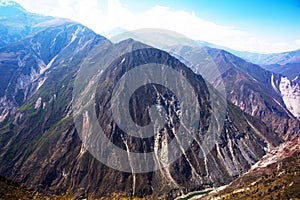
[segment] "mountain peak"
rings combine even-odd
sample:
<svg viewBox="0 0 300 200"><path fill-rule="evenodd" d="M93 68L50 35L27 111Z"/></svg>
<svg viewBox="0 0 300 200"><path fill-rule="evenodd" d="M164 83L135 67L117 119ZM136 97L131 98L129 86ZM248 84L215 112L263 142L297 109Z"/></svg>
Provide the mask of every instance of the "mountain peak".
<svg viewBox="0 0 300 200"><path fill-rule="evenodd" d="M0 6L11 6L20 5L14 1L8 0L0 0Z"/></svg>
<svg viewBox="0 0 300 200"><path fill-rule="evenodd" d="M7 16L18 15L18 14L26 12L26 10L19 4L13 1L9 0L0 0L0 14L1 12L0 16Z"/></svg>

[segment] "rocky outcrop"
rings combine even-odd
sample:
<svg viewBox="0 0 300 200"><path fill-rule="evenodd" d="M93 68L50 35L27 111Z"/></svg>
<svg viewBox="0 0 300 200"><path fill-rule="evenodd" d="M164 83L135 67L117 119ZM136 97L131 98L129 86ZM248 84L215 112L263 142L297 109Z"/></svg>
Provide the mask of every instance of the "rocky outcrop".
<svg viewBox="0 0 300 200"><path fill-rule="evenodd" d="M195 74L178 60L163 51L154 49L132 40L128 40L115 45L105 42L95 45L88 63L79 61L85 58L82 53L74 54L70 52L73 56L67 67L61 64L68 61L68 57L62 56L54 63L44 83L30 99L24 103L14 118L14 122L10 121L2 128L0 141L1 153L0 159L2 164L0 168L0 173L8 178L25 183L29 186L53 194L60 194L69 191L75 196L111 197L115 195L129 197L134 196L154 198L165 196L171 198L186 192L203 188L222 185L228 183L245 172L264 155L269 145L276 146L281 141L278 137L267 129L265 125L250 116L245 114L237 107L229 103L226 114L224 125L220 124L219 137L213 144L212 149L205 153L200 139L207 129L207 124L214 115L210 109L209 92L201 76ZM139 141L122 132L114 123L111 117L108 103L114 83L130 69L143 63L153 62L167 64L180 73L190 81L195 89L202 112L201 123L205 126L195 135L197 136L190 147L173 163L168 166L157 171L139 174L127 173L109 168L98 161L88 152L77 134L70 111L72 99L73 76L77 73L79 64L83 63L86 70L93 70L93 63L101 63L105 57L98 56L105 52L106 57L118 58L104 71L94 76L104 75L99 80L96 98L99 123L108 128L105 133L111 142L130 151L149 152L155 143L160 147L176 134L171 127L177 124L167 123L163 131L155 137ZM145 108L153 103L145 101L147 96L158 96L157 90L149 88L142 88L133 99L133 105ZM169 98L160 100L164 110L171 110L170 93L162 88L159 93ZM139 114L137 107L132 106L132 114L139 123L147 123L148 118ZM120 57L120 52L130 52L124 57ZM171 111L169 118L177 118ZM88 78L88 82L94 80Z"/></svg>
<svg viewBox="0 0 300 200"><path fill-rule="evenodd" d="M247 172L241 177L234 181L223 190L214 192L211 194L200 199L210 199L217 198L228 199L259 198L270 199L275 198L282 199L299 198L300 196L299 188L300 182L299 174L300 168L299 155L300 151L299 144L299 138L296 137L274 149L266 155Z"/></svg>
<svg viewBox="0 0 300 200"><path fill-rule="evenodd" d="M168 51L169 51L180 59L180 57L184 57L183 62L187 62L196 73L204 74L207 80L213 85L218 88L221 82L224 84L226 98L249 114L261 120L272 130L285 139L291 138L291 135L299 134L300 124L296 118L289 110L290 106L285 104L283 97L286 99L286 95L282 95L279 87L282 77L278 75L265 70L259 66L245 61L227 52L222 50L204 47L175 46L177 47L168 47ZM290 98L294 98L297 102L297 95ZM212 63L216 68L212 67Z"/></svg>
<svg viewBox="0 0 300 200"><path fill-rule="evenodd" d="M0 70L4 73L1 85L1 115L3 120L0 126L0 175L49 195L66 193L75 198L83 198L142 197L152 199L163 197L170 199L190 191L198 190L227 184L243 174L271 148L279 145L282 141L274 132L258 119L245 113L241 109L227 101L199 75L195 73L179 60L167 53L130 39L114 44L81 25L65 21L61 23L45 23L43 29L33 32L31 36L6 46L0 49ZM156 124L164 120L153 132L152 136L144 138L132 136L123 130L113 117L112 104L113 91L122 78L132 70L138 70L147 63L165 65L189 82L195 97L186 102L180 102L175 92L161 84L145 84L135 90L128 103L129 117L142 128L152 122ZM166 163L173 154L178 155L175 160L155 170L138 173L134 170L132 152L142 155L153 152L149 160L158 165ZM184 134L193 140L180 140L181 129L178 128L183 116L197 119L196 128ZM126 160L127 171L107 166L95 158L95 152L105 156L114 163L119 163L120 159ZM98 135L91 135L93 128L91 121L92 114L96 115L96 120L102 128L106 140L99 140ZM113 144L127 154L115 154L102 149L103 141ZM188 87L181 87L182 79L172 79L166 82L179 91L186 92ZM197 104L196 115L191 115L183 110L185 103L188 105ZM245 93L232 93L231 100L241 94L245 107L245 111L249 112ZM133 76L131 80L137 80L151 75L147 71L139 70L140 76ZM224 68L223 74L235 75L237 71ZM244 79L239 76L232 76L232 84ZM162 70L159 76L169 77L168 71ZM232 64L231 60L220 59L220 66L228 62ZM267 117L269 112L263 113L264 106L257 110ZM95 113L86 112L89 105L94 109ZM262 104L251 101L252 105L251 109ZM174 141L178 148L170 145L170 141ZM255 98L262 98L258 93L254 93ZM152 111L159 119L152 118ZM90 93L91 88L96 88L95 92ZM156 110L152 109L153 105L158 105ZM266 106L272 110L278 108ZM218 120L221 114L224 120ZM251 87L250 93L256 89ZM190 130L188 126L182 130ZM283 116L289 115L283 111ZM254 79L261 81L258 76ZM248 81L242 83L246 85Z"/></svg>
<svg viewBox="0 0 300 200"><path fill-rule="evenodd" d="M52 69L54 63L59 61L60 57L68 55L71 60L73 55L69 53L77 53L86 51L94 44L103 39L102 37L97 35L87 28L81 25L74 23L67 22L62 24L58 23L55 27L53 23L48 29L41 31L30 37L7 46L0 49L0 71L2 75L0 90L0 122L4 121L10 114L14 114L16 110L34 94L44 83L48 77L47 73ZM60 65L66 65L67 61L65 58L66 63L60 63Z"/></svg>

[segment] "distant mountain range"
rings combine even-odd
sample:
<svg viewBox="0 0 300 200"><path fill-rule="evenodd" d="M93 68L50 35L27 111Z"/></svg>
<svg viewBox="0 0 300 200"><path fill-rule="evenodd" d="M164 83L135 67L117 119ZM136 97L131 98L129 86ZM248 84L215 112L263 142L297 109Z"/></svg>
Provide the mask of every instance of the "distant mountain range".
<svg viewBox="0 0 300 200"><path fill-rule="evenodd" d="M300 77L300 49L298 50L287 52L279 53L265 54L248 52L244 51L240 51L234 50L229 48L216 45L202 41L198 41L198 42L201 46L205 46L213 48L222 49L227 51L249 62L259 65L265 69L269 71L289 77L290 81L298 77Z"/></svg>
<svg viewBox="0 0 300 200"><path fill-rule="evenodd" d="M300 48L299 50L288 52L279 53L267 54L250 53L246 52L236 52L235 54L251 62L261 65L266 65L275 64L284 65L290 63L300 63Z"/></svg>
<svg viewBox="0 0 300 200"><path fill-rule="evenodd" d="M218 45L217 45L203 41L197 41L200 45L209 47L214 48L222 49L227 51L246 60L247 61L260 65L268 65L275 64L284 65L288 63L300 63L300 49L294 51L278 53L262 54L264 53L256 53L244 51L240 51L236 50L226 47Z"/></svg>
<svg viewBox="0 0 300 200"><path fill-rule="evenodd" d="M295 83L295 89L291 88L283 87L283 84L290 84L291 81L281 76L263 69L260 66L247 62L240 58L226 51L207 47L174 46L176 47L169 47L169 51L175 56L179 58L184 58L190 66L196 73L203 74L207 74L207 79L213 86L218 87L221 81L224 83L226 96L232 102L246 112L262 120L278 134L289 134L289 132L294 132L294 130L289 131L289 129L294 129L296 123L296 129L299 129L299 121L294 118L290 112L292 112L297 118L299 115L299 108L297 104L293 102L294 98L299 103L299 84ZM217 67L220 74L219 76L215 76L214 69L208 61L209 60L208 56L213 60ZM295 95L291 97L286 95L288 89L292 90Z"/></svg>
<svg viewBox="0 0 300 200"><path fill-rule="evenodd" d="M89 198L116 199L120 198L173 199L189 192L215 188L229 184L241 177L258 162L264 162L266 154L291 143L295 146L299 145L300 123L298 119L299 84L291 72L287 78L244 60L226 51L209 47L167 46L162 50L132 39L123 40L117 43L112 42L82 25L65 19L60 19L33 14L25 11L19 4L10 2L0 5L0 75L0 184L9 189L4 197L9 200L11 192L9 188L15 188L17 194L27 194L29 199L34 196L41 198L48 197L79 199ZM154 136L143 139L131 136L119 127L112 114L111 100L118 82L131 71L149 63L166 65L189 81L196 95L195 102L199 103L200 112L199 127L191 134L194 138L187 150L179 137L178 124L185 114L173 91L158 84L147 84L137 89L131 97L128 108L133 121L142 126L149 124L151 120L149 107L158 103L165 112L165 123L161 129L154 129ZM134 159L129 152L145 154L152 151L154 156L147 158L160 165L174 154L180 154L177 160L158 170L144 173L134 173ZM91 105L96 111L96 118L107 139L126 153L120 155L101 149L103 141L91 134L95 127L90 122L94 113L89 113L87 108ZM94 150L110 159L113 164L123 159L127 160L126 164L130 170L126 172L108 167L95 158L84 140L90 140L95 142ZM208 152L203 142L203 137L214 132L217 136ZM76 100L73 92L80 72L88 77L83 80ZM213 60L220 72L217 76L212 72L206 56ZM224 121L218 120L224 101L227 105L224 114ZM220 81L225 84L225 97L218 92ZM180 79L171 83L183 91L188 88L180 88ZM177 141L179 148L174 148L168 143L172 140ZM90 91L94 87L98 88L91 97ZM209 126L213 120L214 129L210 131ZM107 66L104 71L99 70L99 66ZM73 108L78 108L87 112L77 112ZM145 72L139 76L146 77L150 76ZM162 76L168 76L167 71L163 71ZM36 190L37 194L31 194L31 190ZM132 76L133 81L141 78ZM214 96L216 103L211 102ZM76 123L79 119L80 128Z"/></svg>

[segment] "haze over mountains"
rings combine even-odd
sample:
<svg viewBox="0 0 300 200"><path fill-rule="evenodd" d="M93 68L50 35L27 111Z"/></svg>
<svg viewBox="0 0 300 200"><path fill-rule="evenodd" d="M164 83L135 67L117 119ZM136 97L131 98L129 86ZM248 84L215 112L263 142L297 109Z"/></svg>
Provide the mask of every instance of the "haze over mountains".
<svg viewBox="0 0 300 200"><path fill-rule="evenodd" d="M223 49L235 55L240 57L249 62L259 65L265 69L269 71L289 77L290 80L296 79L297 80L300 74L300 49L294 51L278 53L268 54L264 54L247 52L239 51L224 47L205 42L201 41L199 41L199 45L215 48Z"/></svg>
<svg viewBox="0 0 300 200"><path fill-rule="evenodd" d="M214 44L203 41L198 41L199 44L205 46L209 46L207 47L222 49L232 53L250 62L261 65L265 65L276 64L283 65L289 63L300 63L300 49L288 52L276 53L265 54L261 53L256 53L243 51L239 51L225 47L216 45Z"/></svg>
<svg viewBox="0 0 300 200"><path fill-rule="evenodd" d="M293 125L284 119L290 119L298 124L296 130L299 126L298 121L294 119L290 112L296 117L299 117L299 83L293 82L295 89L288 87L292 87L289 79L265 70L259 66L248 62L223 50L213 49L206 47L203 48L199 47L194 48L186 46L182 47L171 47L169 51L184 58L191 64L191 68L197 73L202 74L213 74L213 68L204 61L208 59L205 53L213 59L217 66L220 72L220 76L215 76L213 75L207 80L217 88L221 80L224 82L226 95L229 100L246 112L259 118L271 127L272 127L273 131L283 134L288 133L290 128L294 129L295 125ZM290 96L288 90L292 90L292 96Z"/></svg>
<svg viewBox="0 0 300 200"><path fill-rule="evenodd" d="M43 16L29 13L16 3L0 4L0 75L0 175L15 182L22 183L46 196L67 195L73 198L101 198L108 199L125 197L129 198L136 197L152 199L164 198L173 199L188 192L213 188L228 184L245 173L266 154L274 148L278 148L290 141L297 146L300 131L299 84L298 74L292 73L286 77L246 61L226 51L209 47L169 46L162 50L129 38L115 44L84 26L69 20ZM141 139L126 134L118 125L112 115L111 101L116 84L127 72L148 63L162 64L167 65L187 79L194 89L200 109L200 127L192 134L193 140L185 152L176 127L184 114L175 94L167 88L154 84L149 84L139 88L132 95L129 108L134 122L145 125L151 121L149 107L156 104L165 110L165 122L162 128L155 130L154 136ZM96 110L97 119L108 139L125 152L145 153L153 152L153 163L163 164L162 151L166 152L166 161L173 154L181 154L179 158L167 166L152 172L135 173L134 170L125 172L106 166L94 157L80 138L80 131L73 121L78 115L83 133L89 133L93 128L89 122L92 118L92 114L88 112L81 116L74 111L74 107L84 108L91 104ZM279 54L267 60L276 60L276 64L296 63L298 53L290 52L292 56ZM215 122L213 132L218 136L211 147L208 152L202 139L210 133L209 124ZM73 91L78 76L82 69L87 75L76 102ZM212 76L208 81L211 85L206 84L203 75L212 73L209 64L206 60L206 55L212 59L220 72L220 76ZM106 155L118 164L121 155L115 155L100 148L95 148L99 152ZM215 110L221 110L224 102L228 105L224 113L224 120L213 120L219 117ZM221 96L217 89L220 81L224 81L226 97ZM131 153L125 156L129 170L134 168ZM174 148L168 143L172 140L176 140L180 148ZM97 88L94 98L88 95L92 87ZM101 148L101 142L87 134L86 139L94 140ZM101 65L107 65L106 71L100 71L97 67ZM172 83L178 88L181 81ZM212 99L215 95L217 103L213 104Z"/></svg>

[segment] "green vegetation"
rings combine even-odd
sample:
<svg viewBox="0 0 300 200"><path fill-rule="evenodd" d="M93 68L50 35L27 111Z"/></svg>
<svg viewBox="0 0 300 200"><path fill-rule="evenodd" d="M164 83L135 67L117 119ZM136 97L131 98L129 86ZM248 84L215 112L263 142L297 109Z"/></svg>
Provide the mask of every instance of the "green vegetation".
<svg viewBox="0 0 300 200"><path fill-rule="evenodd" d="M1 176L0 177L0 200L21 200L19 199L26 200L69 200L74 199L68 195L56 196L55 195L51 196L47 196L33 189L29 188L24 185L19 184L13 181L7 179Z"/></svg>

